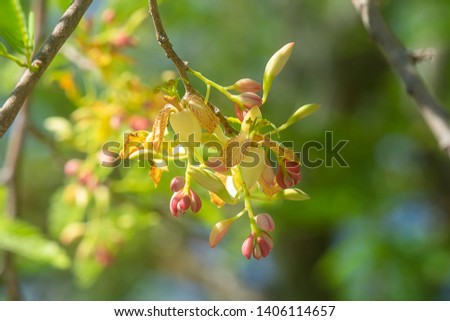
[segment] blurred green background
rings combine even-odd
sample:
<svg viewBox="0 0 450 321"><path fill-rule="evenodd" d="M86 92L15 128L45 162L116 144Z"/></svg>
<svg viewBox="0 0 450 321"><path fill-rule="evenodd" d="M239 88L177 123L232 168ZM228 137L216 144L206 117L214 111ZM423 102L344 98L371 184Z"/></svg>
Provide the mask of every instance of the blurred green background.
<svg viewBox="0 0 450 321"><path fill-rule="evenodd" d="M135 167L113 171L93 166L102 141L120 139L124 126L104 132L104 117L119 109L129 117L135 114L148 118L157 111L142 111L142 105L160 82L162 72L174 69L154 39L154 28L146 15L146 1L95 1L84 23L46 74L35 91L30 110L30 122L35 130L28 132L20 164L20 219L27 227L16 235L0 230L0 239L17 242L17 263L23 297L29 300L339 300L450 300L450 161L441 151L403 87L370 39L350 1L274 0L166 0L161 3L161 15L175 49L189 65L220 84L228 85L245 76L261 80L266 61L283 44L293 41L297 44L288 65L275 82L263 113L276 124L282 124L296 108L307 103L319 103L322 107L317 113L287 130L282 138L293 142L298 151L306 141L315 140L324 143L326 131L333 131L334 141L349 140L341 154L350 166L345 168L336 165L304 169L299 187L311 196L311 200L299 203L286 201L257 205L256 212L269 212L275 220L274 251L261 262L242 258L240 247L249 230L244 223L236 224L217 248L210 249L208 243L209 230L215 222L238 212L234 206L217 209L206 201L200 214L173 218L167 209L170 196L168 176L155 190L145 168ZM382 14L406 47L414 49L432 47L438 52L435 59L417 66L425 80L445 106L450 106L450 21L448 0L420 1L382 1ZM98 193L79 189L73 179L64 176L63 163L72 158L82 159L87 170L93 172L104 188ZM107 42L113 41L123 26L142 17L146 18L129 33L137 45L125 47L116 57L109 44L88 43L102 32ZM0 59L0 98L4 101L23 71L13 63ZM66 4L62 1L48 1L46 33L52 29ZM62 80L68 73L83 97L73 98ZM234 113L232 105L216 94L211 98L228 116ZM41 241L56 247L47 252L34 241L25 242L30 235ZM6 190L0 187L0 215L5 215ZM8 133L0 142L0 163L5 157ZM105 8L111 8L117 14L113 22L105 22ZM65 235L76 239L69 242L60 235L69 224L74 224ZM7 299L4 283L0 281L0 299ZM95 61L94 66L82 64L80 56ZM106 52L112 60L103 64L100 57ZM79 57L71 60L68 48L74 49ZM325 158L324 150L311 156ZM71 188L79 191L70 199ZM75 237L80 225L83 236ZM194 81L200 91L205 87Z"/></svg>

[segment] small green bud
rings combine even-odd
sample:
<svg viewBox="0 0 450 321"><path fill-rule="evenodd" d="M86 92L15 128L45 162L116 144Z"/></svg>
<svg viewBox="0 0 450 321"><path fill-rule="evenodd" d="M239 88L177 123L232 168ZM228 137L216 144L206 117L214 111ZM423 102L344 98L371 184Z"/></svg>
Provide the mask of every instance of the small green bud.
<svg viewBox="0 0 450 321"><path fill-rule="evenodd" d="M272 83L275 78L281 71L284 67L288 60L293 50L294 42L292 42L287 44L277 51L269 60L266 66L263 79L263 103L266 101L268 93L271 87Z"/></svg>
<svg viewBox="0 0 450 321"><path fill-rule="evenodd" d="M307 104L297 109L289 118L286 122L286 123L282 125L278 128L278 132L279 131L283 130L292 125L298 121L312 114L320 108L320 105L316 104Z"/></svg>
<svg viewBox="0 0 450 321"><path fill-rule="evenodd" d="M209 238L209 243L211 248L214 248L221 241L228 231L234 220L232 218L230 219L222 220L215 224L211 231Z"/></svg>

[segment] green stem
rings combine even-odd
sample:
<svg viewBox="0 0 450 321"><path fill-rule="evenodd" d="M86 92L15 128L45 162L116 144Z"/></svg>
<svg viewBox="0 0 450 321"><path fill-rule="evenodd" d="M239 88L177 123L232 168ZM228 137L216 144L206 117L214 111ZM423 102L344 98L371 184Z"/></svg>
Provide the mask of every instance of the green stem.
<svg viewBox="0 0 450 321"><path fill-rule="evenodd" d="M235 95L232 94L226 89L230 87L225 87L218 84L202 75L201 73L194 70L190 68L188 68L188 72L189 72L196 77L206 84L208 86L210 86L216 89L230 100L235 103L237 103L242 109L243 105L237 97L236 99Z"/></svg>
<svg viewBox="0 0 450 321"><path fill-rule="evenodd" d="M244 198L245 210L247 211L250 223L251 229L253 232L257 233L258 229L254 216L255 216L253 210L251 206L251 201L250 203L251 196L247 187L243 179L243 177L240 165L237 165L238 173L240 182L241 182L242 189L244 193Z"/></svg>
<svg viewBox="0 0 450 321"><path fill-rule="evenodd" d="M206 106L207 105L209 100L211 90L211 86L209 85L207 85L207 89L204 101L205 101Z"/></svg>
<svg viewBox="0 0 450 321"><path fill-rule="evenodd" d="M21 67L28 67L28 64L24 62L18 58L8 53L0 52L0 56L2 56L13 61Z"/></svg>
<svg viewBox="0 0 450 321"><path fill-rule="evenodd" d="M185 184L183 190L185 194L189 195L190 185L191 178L190 173L190 166L191 166L189 158L188 157L187 169L186 167L185 178Z"/></svg>

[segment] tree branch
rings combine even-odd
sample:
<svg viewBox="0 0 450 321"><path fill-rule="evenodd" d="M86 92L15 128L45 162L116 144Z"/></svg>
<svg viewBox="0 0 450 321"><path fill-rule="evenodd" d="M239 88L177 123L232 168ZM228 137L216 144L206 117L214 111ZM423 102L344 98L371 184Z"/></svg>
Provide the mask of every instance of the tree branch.
<svg viewBox="0 0 450 321"><path fill-rule="evenodd" d="M355 7L360 14L365 27L375 43L376 43L405 85L407 93L411 96L419 108L421 114L437 141L442 150L450 157L450 115L433 96L427 88L414 65L417 61L417 55L413 55L398 41L385 22L374 0L352 0Z"/></svg>
<svg viewBox="0 0 450 321"><path fill-rule="evenodd" d="M187 93L192 93L195 91L192 87L189 82L189 78L187 72L187 68L186 64L177 54L174 50L173 47L165 30L159 13L159 8L156 0L149 0L149 12L155 27L156 37L158 42L162 48L166 53L167 58L171 60L177 69L180 76L183 80L185 88Z"/></svg>
<svg viewBox="0 0 450 321"><path fill-rule="evenodd" d="M187 70L188 68L186 64L177 54L174 50L167 34L165 31L159 12L159 8L156 0L149 0L149 12L155 28L156 36L157 41L165 52L167 57L173 62L180 76L183 80L184 87L188 95L195 95L199 97L204 101L204 98L192 86L189 81ZM220 109L209 103L207 105L210 109L218 118L227 134L231 135L235 135L239 132L233 128L219 110Z"/></svg>
<svg viewBox="0 0 450 321"><path fill-rule="evenodd" d="M0 139L4 134L13 122L22 106L33 90L35 86L62 46L65 43L76 27L84 14L92 2L92 0L74 0L61 18L33 60L32 65L40 67L37 71L33 72L27 69L22 76L11 95L6 101L0 111Z"/></svg>

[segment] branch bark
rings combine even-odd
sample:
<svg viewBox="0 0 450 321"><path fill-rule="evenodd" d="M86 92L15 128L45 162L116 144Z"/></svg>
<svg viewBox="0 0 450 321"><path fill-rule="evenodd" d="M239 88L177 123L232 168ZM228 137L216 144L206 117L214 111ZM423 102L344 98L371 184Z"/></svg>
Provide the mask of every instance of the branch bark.
<svg viewBox="0 0 450 321"><path fill-rule="evenodd" d="M0 139L4 134L13 122L22 106L33 90L37 83L44 73L60 49L75 29L84 14L92 2L92 0L74 0L63 15L39 51L35 56L33 60L32 65L40 67L37 71L33 72L27 68L10 96L6 101L0 111Z"/></svg>
<svg viewBox="0 0 450 321"><path fill-rule="evenodd" d="M174 50L173 47L165 30L159 13L159 8L156 0L149 0L149 13L152 19L156 34L157 41L165 52L167 57L173 62L180 76L183 80L184 86L187 94L199 96L204 102L204 98L194 89L190 83L188 74L187 73L188 68L186 64L178 55ZM221 124L228 135L235 135L239 132L231 126L225 116L218 110L220 109L209 103L207 105L212 112L217 116Z"/></svg>
<svg viewBox="0 0 450 321"><path fill-rule="evenodd" d="M365 27L375 43L376 43L404 84L407 92L416 103L425 122L430 129L442 150L450 157L450 116L448 112L433 96L428 89L415 67L417 60L417 56L411 54L398 40L385 22L374 0L352 0L356 9L360 14Z"/></svg>

